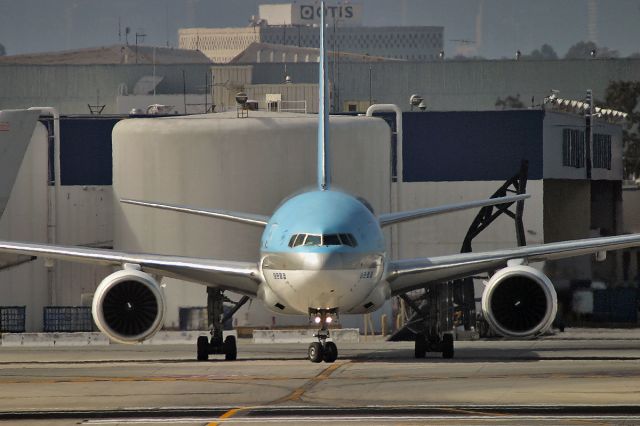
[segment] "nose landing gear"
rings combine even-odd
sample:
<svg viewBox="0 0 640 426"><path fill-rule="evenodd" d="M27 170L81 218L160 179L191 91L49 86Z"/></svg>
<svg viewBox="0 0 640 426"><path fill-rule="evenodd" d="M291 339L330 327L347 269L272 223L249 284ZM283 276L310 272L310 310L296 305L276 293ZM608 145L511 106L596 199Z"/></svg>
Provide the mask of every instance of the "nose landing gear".
<svg viewBox="0 0 640 426"><path fill-rule="evenodd" d="M318 338L318 342L314 342L309 345L308 352L309 361L316 363L324 361L328 363L333 363L338 358L338 350L335 343L327 340L330 336L328 325L332 322L333 318L332 315L337 315L337 311L322 309L317 310L309 310L310 320L317 324L321 325L320 330L313 336Z"/></svg>

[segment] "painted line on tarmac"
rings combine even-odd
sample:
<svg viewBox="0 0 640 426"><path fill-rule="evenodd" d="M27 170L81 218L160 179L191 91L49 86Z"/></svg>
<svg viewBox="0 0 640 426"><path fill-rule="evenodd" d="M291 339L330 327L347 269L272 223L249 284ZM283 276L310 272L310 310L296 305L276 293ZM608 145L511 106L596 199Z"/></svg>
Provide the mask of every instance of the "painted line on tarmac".
<svg viewBox="0 0 640 426"><path fill-rule="evenodd" d="M308 391L321 382L328 379L336 370L343 366L348 364L351 361L345 360L347 361L338 361L326 368L317 375L301 386L295 389L288 395L273 401L269 404L280 404L286 402L299 401L304 395Z"/></svg>
<svg viewBox="0 0 640 426"><path fill-rule="evenodd" d="M220 424L219 423L223 422L228 419L229 419L239 412L244 411L250 409L250 407L238 407L229 410L220 416L216 421L210 422L209 422L207 426L217 426Z"/></svg>
<svg viewBox="0 0 640 426"><path fill-rule="evenodd" d="M305 393L321 382L328 379L335 371L344 365L348 364L351 361L339 361L332 364L301 386L295 389L288 395L271 402L270 405L286 402L299 401ZM214 421L208 424L208 426L216 426L234 416L240 412L250 411L253 407L237 407L226 412Z"/></svg>

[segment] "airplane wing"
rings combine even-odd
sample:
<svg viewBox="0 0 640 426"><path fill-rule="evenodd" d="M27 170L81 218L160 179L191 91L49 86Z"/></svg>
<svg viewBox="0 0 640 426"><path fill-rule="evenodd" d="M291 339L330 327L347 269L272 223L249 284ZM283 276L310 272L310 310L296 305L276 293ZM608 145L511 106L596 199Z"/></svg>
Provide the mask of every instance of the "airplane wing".
<svg viewBox="0 0 640 426"><path fill-rule="evenodd" d="M143 271L168 277L186 280L209 286L230 290L248 296L256 296L262 278L256 263L213 260L207 259L165 255L128 253L115 250L43 244L6 241L0 241L0 254L35 256L61 260L104 265L122 266L126 264L138 264Z"/></svg>
<svg viewBox="0 0 640 426"><path fill-rule="evenodd" d="M471 209L502 204L508 204L529 198L530 194L522 194L520 195L510 196L480 200L434 207L401 212L382 214L379 217L379 222L381 227L388 226L397 223L416 219L431 216L462 210Z"/></svg>
<svg viewBox="0 0 640 426"><path fill-rule="evenodd" d="M442 282L465 277L480 273L494 270L507 266L508 262L521 260L525 262L535 262L565 258L606 251L640 246L640 233L622 236L602 237L588 239L567 241L532 246L528 246L478 253L466 253L426 258L399 260L390 262L387 271L387 278L393 295L399 294L422 287L426 284L432 282Z"/></svg>
<svg viewBox="0 0 640 426"><path fill-rule="evenodd" d="M191 214L209 217L213 217L237 222L260 226L266 226L269 220L268 216L240 212L236 212L219 209L208 209L196 208L172 204L164 204L128 199L120 199L122 203L142 206Z"/></svg>

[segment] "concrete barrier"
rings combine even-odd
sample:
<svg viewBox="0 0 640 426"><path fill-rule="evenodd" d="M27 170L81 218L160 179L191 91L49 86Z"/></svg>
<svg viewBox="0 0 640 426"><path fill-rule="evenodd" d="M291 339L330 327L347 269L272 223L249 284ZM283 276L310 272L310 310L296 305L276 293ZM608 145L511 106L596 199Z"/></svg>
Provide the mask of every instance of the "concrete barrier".
<svg viewBox="0 0 640 426"><path fill-rule="evenodd" d="M21 346L36 347L72 346L103 345L109 345L111 342L107 336L99 332L76 332L74 333L3 333L0 340L0 346L13 347ZM148 345L195 344L199 336L204 335L209 336L209 330L203 331L160 331L152 338L142 343ZM236 330L230 330L223 333L225 338L229 335L237 336Z"/></svg>
<svg viewBox="0 0 640 426"><path fill-rule="evenodd" d="M297 329L293 330L253 330L253 343L259 344L280 343L310 343L318 340L313 336L318 330L304 329ZM330 340L339 343L358 343L360 337L358 329L355 328L351 329L334 329L330 330Z"/></svg>
<svg viewBox="0 0 640 426"><path fill-rule="evenodd" d="M210 337L210 330L204 330L202 331L160 331L150 339L143 342L144 345L179 344L195 344L198 337L204 335ZM237 330L225 330L223 333L223 339L230 335L237 337Z"/></svg>
<svg viewBox="0 0 640 426"><path fill-rule="evenodd" d="M1 345L5 347L29 346L38 347L70 346L105 345L109 345L109 339L101 333L97 332L80 332L76 333L2 333Z"/></svg>

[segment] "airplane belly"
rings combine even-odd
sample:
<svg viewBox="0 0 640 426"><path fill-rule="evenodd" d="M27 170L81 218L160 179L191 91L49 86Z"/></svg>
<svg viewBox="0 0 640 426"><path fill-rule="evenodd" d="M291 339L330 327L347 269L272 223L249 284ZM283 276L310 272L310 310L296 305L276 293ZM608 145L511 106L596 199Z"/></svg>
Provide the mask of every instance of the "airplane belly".
<svg viewBox="0 0 640 426"><path fill-rule="evenodd" d="M336 309L340 312L347 312L366 304L366 299L380 281L383 270L382 255L357 253L349 254L308 254L304 255L279 253L263 256L262 266L266 284L280 302L280 306L306 314L311 309ZM276 307L282 311L286 310L281 307Z"/></svg>
<svg viewBox="0 0 640 426"><path fill-rule="evenodd" d="M318 308L330 309L337 308L341 312L350 310L364 300L371 292L376 283L373 271L349 269L351 270L272 270L265 273L267 282L271 289L292 308L306 314L310 308Z"/></svg>

